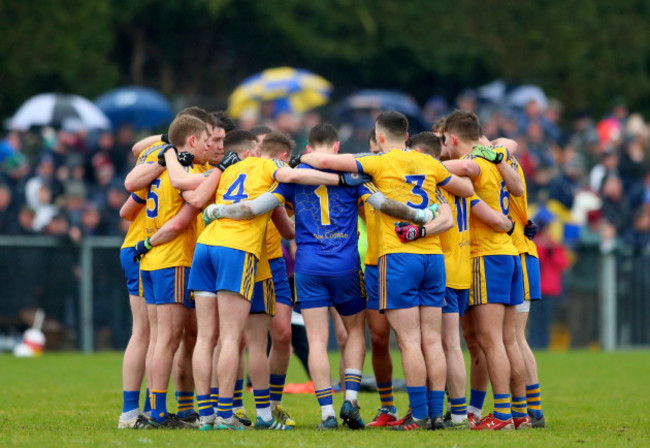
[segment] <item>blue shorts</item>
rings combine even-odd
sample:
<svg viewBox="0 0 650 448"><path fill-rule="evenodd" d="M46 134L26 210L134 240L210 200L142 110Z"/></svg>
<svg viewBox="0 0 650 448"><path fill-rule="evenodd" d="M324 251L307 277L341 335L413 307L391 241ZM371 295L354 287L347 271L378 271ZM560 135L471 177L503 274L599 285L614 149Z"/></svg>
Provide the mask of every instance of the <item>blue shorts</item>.
<svg viewBox="0 0 650 448"><path fill-rule="evenodd" d="M367 309L375 310L379 311L379 295L378 272L378 265L366 265L364 277L364 281L366 290L367 300Z"/></svg>
<svg viewBox="0 0 650 448"><path fill-rule="evenodd" d="M234 249L218 246L211 246L197 243L194 254L189 284L189 289L193 291L203 291L215 293L222 290L229 291L242 295L246 299L250 301L253 293L257 262L255 256L250 253Z"/></svg>
<svg viewBox="0 0 650 448"><path fill-rule="evenodd" d="M459 289L451 288L447 287L445 294L445 304L442 309L442 313L458 313L460 317L463 317L468 307L469 297L469 289Z"/></svg>
<svg viewBox="0 0 650 448"><path fill-rule="evenodd" d="M326 307L335 307L341 316L350 316L358 313L366 308L365 298L363 293L364 289L361 271L355 273L338 276L321 276L295 273L295 280L296 300L300 305L300 309L306 309Z"/></svg>
<svg viewBox="0 0 650 448"><path fill-rule="evenodd" d="M524 253L526 254L520 254L523 277L524 293L524 300L534 301L541 300L541 291L540 268L539 259L530 254Z"/></svg>
<svg viewBox="0 0 650 448"><path fill-rule="evenodd" d="M188 280L190 276L190 267L173 267L150 271L141 270L141 277L145 299L147 304L159 305L163 304L174 303L185 305L188 309L193 309L195 305L188 286Z"/></svg>
<svg viewBox="0 0 650 448"><path fill-rule="evenodd" d="M134 248L128 247L121 249L120 254L121 263L126 279L127 289L129 294L135 296L143 296L142 284L140 277L139 262L134 261Z"/></svg>
<svg viewBox="0 0 650 448"><path fill-rule="evenodd" d="M264 313L274 317L275 311L275 302L276 300L274 288L274 284L272 279L267 279L255 283L253 295L251 301L251 305L250 314L259 314Z"/></svg>
<svg viewBox="0 0 650 448"><path fill-rule="evenodd" d="M472 286L470 290L469 306L494 303L499 303L510 306L516 306L524 301L524 292L523 277L520 257L509 255L489 255L472 258L473 271Z"/></svg>
<svg viewBox="0 0 650 448"><path fill-rule="evenodd" d="M276 303L282 303L290 307L293 307L293 300L286 270L286 263L283 257L269 260L272 273L272 281L275 291L275 299Z"/></svg>
<svg viewBox="0 0 650 448"><path fill-rule="evenodd" d="M379 284L380 310L405 309L419 306L444 307L444 298L446 287L446 274L443 254L426 254L392 253L381 256L379 260Z"/></svg>

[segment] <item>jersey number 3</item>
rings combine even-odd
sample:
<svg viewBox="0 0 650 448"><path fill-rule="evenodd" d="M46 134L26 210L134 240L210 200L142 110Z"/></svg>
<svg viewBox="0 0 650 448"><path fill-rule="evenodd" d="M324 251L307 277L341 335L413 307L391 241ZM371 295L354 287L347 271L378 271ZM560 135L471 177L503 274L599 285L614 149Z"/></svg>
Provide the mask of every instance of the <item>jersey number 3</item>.
<svg viewBox="0 0 650 448"><path fill-rule="evenodd" d="M428 194L422 187L426 179L426 175L406 175L405 177L406 183L413 184L411 192L412 194L420 197L421 199L420 203L414 203L410 201L405 204L417 209L425 209L429 204L429 198Z"/></svg>
<svg viewBox="0 0 650 448"><path fill-rule="evenodd" d="M240 174L234 182L232 183L223 197L224 200L233 201L233 203L237 203L244 199L247 199L249 196L245 192L245 182L248 174Z"/></svg>

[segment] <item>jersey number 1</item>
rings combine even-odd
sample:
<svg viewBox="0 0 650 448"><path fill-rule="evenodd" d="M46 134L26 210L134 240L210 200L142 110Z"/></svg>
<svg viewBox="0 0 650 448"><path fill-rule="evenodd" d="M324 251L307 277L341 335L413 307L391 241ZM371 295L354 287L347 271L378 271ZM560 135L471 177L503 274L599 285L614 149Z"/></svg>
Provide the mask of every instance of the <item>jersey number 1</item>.
<svg viewBox="0 0 650 448"><path fill-rule="evenodd" d="M329 204L329 199L328 195L327 186L321 185L313 191L319 199L320 204L321 218L321 225L330 225Z"/></svg>

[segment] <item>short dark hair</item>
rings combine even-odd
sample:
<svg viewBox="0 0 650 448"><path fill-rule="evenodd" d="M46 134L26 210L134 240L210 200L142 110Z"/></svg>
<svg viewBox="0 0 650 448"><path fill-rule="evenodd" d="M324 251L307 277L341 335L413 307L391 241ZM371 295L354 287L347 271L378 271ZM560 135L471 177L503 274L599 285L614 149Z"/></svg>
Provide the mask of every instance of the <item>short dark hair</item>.
<svg viewBox="0 0 650 448"><path fill-rule="evenodd" d="M418 148L427 154L431 155L435 158L439 158L441 151L441 138L433 132L428 132L421 132L410 137L407 142L407 147L413 149Z"/></svg>
<svg viewBox="0 0 650 448"><path fill-rule="evenodd" d="M240 155L244 153L247 150L253 150L257 143L257 136L251 132L237 129L235 129L226 134L224 141L224 152L235 152Z"/></svg>
<svg viewBox="0 0 650 448"><path fill-rule="evenodd" d="M258 125L249 130L258 137L262 135L265 135L270 133L274 131L269 127L265 125Z"/></svg>
<svg viewBox="0 0 650 448"><path fill-rule="evenodd" d="M217 121L205 110L197 106L191 106L181 110L177 113L176 117L181 117L179 116L187 115L195 117L199 119L205 123L213 127L217 125Z"/></svg>
<svg viewBox="0 0 650 448"><path fill-rule="evenodd" d="M396 138L405 139L408 132L409 124L407 117L403 114L394 110L382 112L376 119L376 128L379 128L381 132L389 133L389 137Z"/></svg>
<svg viewBox="0 0 650 448"><path fill-rule="evenodd" d="M193 115L185 114L184 115L180 115L175 118L170 125L168 132L169 140L171 144L178 148L180 148L184 146L190 136L194 136L199 137L203 132L208 133L206 123Z"/></svg>
<svg viewBox="0 0 650 448"><path fill-rule="evenodd" d="M432 131L439 134L443 132L445 125L446 117L442 117L436 121L432 126Z"/></svg>
<svg viewBox="0 0 650 448"><path fill-rule="evenodd" d="M218 111L213 111L210 115L216 120L218 127L223 128L226 134L238 128L236 124L228 115L227 112L223 110Z"/></svg>
<svg viewBox="0 0 650 448"><path fill-rule="evenodd" d="M456 134L461 140L468 141L476 141L482 136L482 130L478 116L474 112L463 110L454 110L445 120L445 124L442 132Z"/></svg>
<svg viewBox="0 0 650 448"><path fill-rule="evenodd" d="M308 144L312 147L323 145L330 146L334 145L339 139L338 133L336 129L331 124L327 123L319 123L310 130L308 136Z"/></svg>
<svg viewBox="0 0 650 448"><path fill-rule="evenodd" d="M284 153L290 154L295 146L295 142L285 134L277 131L275 131L266 135L260 146L261 153L275 158Z"/></svg>
<svg viewBox="0 0 650 448"><path fill-rule="evenodd" d="M376 144L377 143L376 136L376 132L374 126L370 131L368 137L368 142L369 144L372 142Z"/></svg>

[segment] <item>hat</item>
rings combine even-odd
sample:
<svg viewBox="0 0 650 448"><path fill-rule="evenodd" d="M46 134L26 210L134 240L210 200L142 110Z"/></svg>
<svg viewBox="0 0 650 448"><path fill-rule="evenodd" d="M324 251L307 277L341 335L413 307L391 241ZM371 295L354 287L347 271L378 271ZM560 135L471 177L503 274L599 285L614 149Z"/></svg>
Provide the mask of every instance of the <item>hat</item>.
<svg viewBox="0 0 650 448"><path fill-rule="evenodd" d="M595 209L597 210L591 210L587 212L587 223L592 224L602 219L603 218L603 214L601 210L599 209Z"/></svg>

